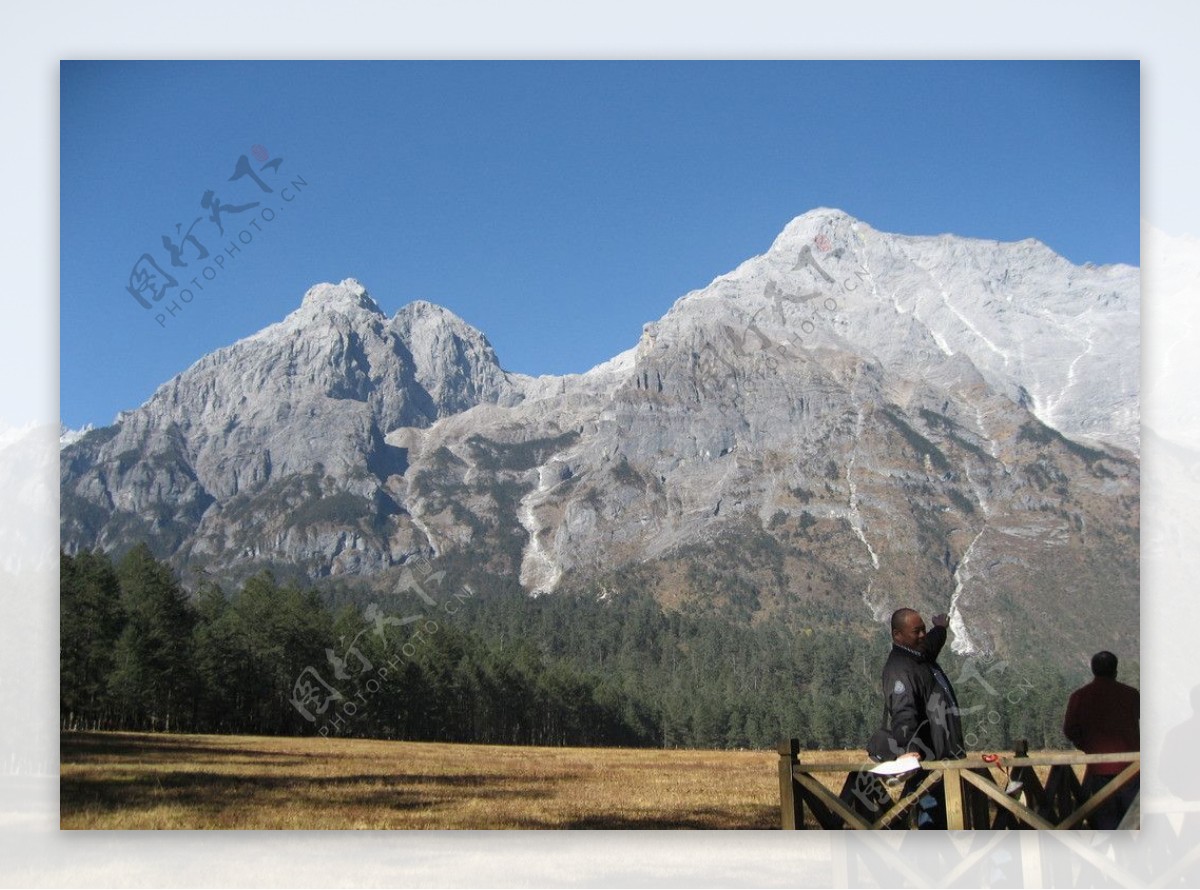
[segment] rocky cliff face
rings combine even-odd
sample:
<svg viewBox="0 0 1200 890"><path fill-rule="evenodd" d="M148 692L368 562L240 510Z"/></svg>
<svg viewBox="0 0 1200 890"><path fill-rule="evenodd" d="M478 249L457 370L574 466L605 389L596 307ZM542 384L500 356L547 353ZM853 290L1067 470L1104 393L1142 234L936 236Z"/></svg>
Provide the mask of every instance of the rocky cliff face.
<svg viewBox="0 0 1200 890"><path fill-rule="evenodd" d="M147 539L179 564L228 574L266 565L299 567L312 578L347 575L385 581L418 553L511 579L531 592L613 591L630 572L670 607L708 608L716 601L749 617L820 606L876 618L901 604L951 613L961 651L1001 651L1019 636L1028 645L1096 637L1094 615L1107 616L1104 642L1137 637L1139 273L1131 267L1074 267L1036 242L1009 243L885 235L837 211L820 210L795 219L765 254L679 300L629 351L585 374L533 379L504 373L485 338L445 309L415 302L388 320L357 282L315 286L287 319L196 363L113 427L91 432L62 451L62 538L67 550Z"/></svg>
<svg viewBox="0 0 1200 890"><path fill-rule="evenodd" d="M407 470L405 452L384 442L385 433L399 427L424 426L485 399L502 404L519 398L519 391L500 368L486 339L451 313L428 304L413 304L389 321L359 283L349 280L310 288L299 308L281 322L209 355L160 388L143 407L121 415L116 426L91 432L63 450L63 541L66 546L116 547L133 539L149 539L161 553L187 560L201 558L218 566L265 559L296 563L313 575L378 570L406 554L391 553L384 530L403 509L387 493L386 480Z"/></svg>

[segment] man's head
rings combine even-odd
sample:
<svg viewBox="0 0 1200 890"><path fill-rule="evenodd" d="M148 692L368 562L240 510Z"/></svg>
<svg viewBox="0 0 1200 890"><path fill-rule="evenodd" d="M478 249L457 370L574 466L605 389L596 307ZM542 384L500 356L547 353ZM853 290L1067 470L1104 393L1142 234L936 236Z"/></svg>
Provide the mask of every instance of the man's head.
<svg viewBox="0 0 1200 890"><path fill-rule="evenodd" d="M918 612L910 608L901 608L894 612L891 619L891 630L893 642L910 649L919 650L923 644L926 634L926 626Z"/></svg>
<svg viewBox="0 0 1200 890"><path fill-rule="evenodd" d="M1102 651L1095 654L1091 660L1091 668L1094 676L1100 678L1115 678L1117 673L1118 658L1112 653L1107 651Z"/></svg>

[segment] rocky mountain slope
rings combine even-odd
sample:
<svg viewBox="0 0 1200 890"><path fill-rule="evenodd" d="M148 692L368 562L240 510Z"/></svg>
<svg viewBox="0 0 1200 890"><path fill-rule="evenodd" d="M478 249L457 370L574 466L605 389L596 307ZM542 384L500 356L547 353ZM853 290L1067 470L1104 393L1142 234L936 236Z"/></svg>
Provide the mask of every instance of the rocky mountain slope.
<svg viewBox="0 0 1200 890"><path fill-rule="evenodd" d="M388 320L358 282L316 286L284 321L212 354L161 387L145 405L62 449L62 537L64 549L118 549L143 539L182 568L236 576L264 566L392 586L405 563L423 555L464 576L476 573L538 594L580 592L606 596L637 584L670 608L722 609L751 621L772 614L801 625L814 609L868 620L903 604L952 613L957 649L970 653L1050 646L1137 646L1139 270L1127 266L1075 267L1040 244L882 234L836 210L816 210L792 221L764 254L681 299L628 351L582 375L532 378L505 373L485 337L445 309L418 301Z"/></svg>

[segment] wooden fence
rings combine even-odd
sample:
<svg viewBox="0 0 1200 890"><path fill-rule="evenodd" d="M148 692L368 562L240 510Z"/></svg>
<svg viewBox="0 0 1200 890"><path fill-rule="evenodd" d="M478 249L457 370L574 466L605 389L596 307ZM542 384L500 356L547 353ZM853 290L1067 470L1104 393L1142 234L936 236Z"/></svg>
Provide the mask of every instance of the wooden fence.
<svg viewBox="0 0 1200 890"><path fill-rule="evenodd" d="M902 782L890 783L869 771L875 764L865 759L857 763L819 763L801 758L798 739L781 742L779 769L782 828L786 830L807 828L868 830L907 827L899 823L923 795L942 789L948 829L978 828L1069 829L1085 827L1085 820L1140 773L1139 752L1105 754L1061 753L1028 754L1027 745L1019 742L1014 753L987 762L979 752L958 760L923 761L919 783L905 795ZM1074 767L1110 761L1129 764L1092 797L1086 798ZM838 794L833 793L817 775L846 774ZM1119 827L1137 828L1139 808L1136 798ZM1044 783L1038 775L1038 768L1050 767ZM805 824L806 808L812 818Z"/></svg>

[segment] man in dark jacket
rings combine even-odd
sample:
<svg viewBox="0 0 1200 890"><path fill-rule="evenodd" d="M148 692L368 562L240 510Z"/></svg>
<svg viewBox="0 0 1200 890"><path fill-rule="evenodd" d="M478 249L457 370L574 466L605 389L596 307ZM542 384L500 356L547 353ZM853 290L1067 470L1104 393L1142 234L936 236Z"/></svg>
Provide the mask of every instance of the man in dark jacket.
<svg viewBox="0 0 1200 890"><path fill-rule="evenodd" d="M916 752L926 759L954 759L963 757L965 752L957 699L949 680L935 659L946 641L945 616L936 616L934 629L927 634L925 623L914 609L902 608L893 613L891 625L893 645L883 669L883 690L895 753Z"/></svg>
<svg viewBox="0 0 1200 890"><path fill-rule="evenodd" d="M948 639L948 614L939 614L932 617L934 627L927 632L922 650L942 697L931 706L930 719L943 730L940 739L935 731L935 747L943 752L940 757L944 759L962 759L966 753L961 721L961 714L957 697L949 678L938 663L937 658ZM945 702L944 719L940 721L934 718L934 711L941 706L940 702Z"/></svg>
<svg viewBox="0 0 1200 890"><path fill-rule="evenodd" d="M965 756L958 702L948 677L936 662L936 656L946 641L945 616L939 616L933 632L927 634L925 623L914 609L902 608L893 613L891 623L893 645L883 668L882 684L889 727L895 755L912 752L924 759L956 759ZM918 828L945 828L944 806L939 795L925 795L919 802ZM922 777L919 771L907 783L905 793L918 785Z"/></svg>
<svg viewBox="0 0 1200 890"><path fill-rule="evenodd" d="M1078 748L1088 754L1133 752L1140 750L1140 695L1138 690L1116 680L1118 659L1112 652L1102 651L1092 656L1091 664L1094 680L1072 693L1069 699L1063 726L1064 735ZM1138 791L1139 783L1136 776L1100 807L1093 816L1093 824L1098 829L1115 829ZM1090 798L1128 765L1123 762L1088 764L1085 772L1084 791Z"/></svg>

